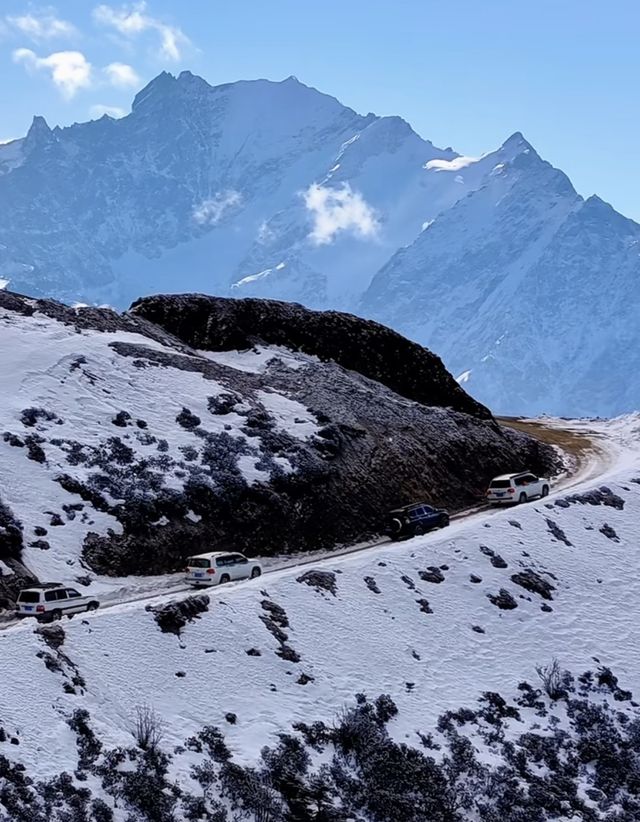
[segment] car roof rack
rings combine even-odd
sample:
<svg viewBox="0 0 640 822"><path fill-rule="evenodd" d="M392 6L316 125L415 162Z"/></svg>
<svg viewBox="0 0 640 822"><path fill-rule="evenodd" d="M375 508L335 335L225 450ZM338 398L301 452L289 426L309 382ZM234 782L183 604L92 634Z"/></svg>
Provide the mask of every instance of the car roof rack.
<svg viewBox="0 0 640 822"><path fill-rule="evenodd" d="M55 582L37 582L26 586L23 590L34 589L49 589L54 588L65 587L63 583Z"/></svg>

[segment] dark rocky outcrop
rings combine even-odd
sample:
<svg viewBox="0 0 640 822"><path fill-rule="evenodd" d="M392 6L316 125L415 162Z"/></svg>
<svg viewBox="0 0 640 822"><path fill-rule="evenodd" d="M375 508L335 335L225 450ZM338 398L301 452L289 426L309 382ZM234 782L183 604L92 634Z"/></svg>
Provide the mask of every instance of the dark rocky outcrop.
<svg viewBox="0 0 640 822"><path fill-rule="evenodd" d="M553 600L552 592L556 587L532 569L528 568L511 576L511 580L522 587L529 592L536 593L544 599L549 600Z"/></svg>
<svg viewBox="0 0 640 822"><path fill-rule="evenodd" d="M384 326L349 314L332 311L313 311L300 305L272 300L250 299L233 299L194 294L168 296L160 295L143 298L132 305L129 313L143 318L167 330L194 348L216 351L249 349L257 343L276 345L315 356L324 361L331 361L383 384L399 395L426 405L450 408L485 419L492 417L489 410L471 398L446 370L440 358L428 350Z"/></svg>
<svg viewBox="0 0 640 822"><path fill-rule="evenodd" d="M312 587L321 592L327 591L335 596L337 591L336 575L332 572L313 569L302 574L297 580L300 583L304 583Z"/></svg>
<svg viewBox="0 0 640 822"><path fill-rule="evenodd" d="M614 508L618 510L624 510L625 500L606 486L602 486L597 489L592 489L583 493L574 494L555 501L555 506L563 508L568 508L572 504L586 504L596 506L602 505Z"/></svg>
<svg viewBox="0 0 640 822"><path fill-rule="evenodd" d="M562 542L569 547L572 547L572 544L561 527L553 520L548 517L545 518L550 533L558 540Z"/></svg>
<svg viewBox="0 0 640 822"><path fill-rule="evenodd" d="M146 610L151 612L162 632L167 633L173 633L179 636L182 630L187 623L199 618L201 613L207 611L210 603L210 597L202 594L188 597L182 600L171 602L157 606L147 605Z"/></svg>
<svg viewBox="0 0 640 822"><path fill-rule="evenodd" d="M498 594L488 594L487 596L492 603L502 610L511 610L517 608L517 603L513 596L505 588L501 588Z"/></svg>

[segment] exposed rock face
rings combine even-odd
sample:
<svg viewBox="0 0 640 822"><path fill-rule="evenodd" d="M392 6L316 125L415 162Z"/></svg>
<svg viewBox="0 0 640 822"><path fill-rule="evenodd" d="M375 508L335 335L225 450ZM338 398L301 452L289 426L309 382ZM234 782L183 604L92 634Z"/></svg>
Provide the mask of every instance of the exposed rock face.
<svg viewBox="0 0 640 822"><path fill-rule="evenodd" d="M335 313L324 314L268 301L231 302L200 297L163 297L139 302L128 315L100 309L71 309L50 301L35 301L0 291L0 346L9 353L0 367L0 429L9 435L0 439L0 493L26 535L21 561L41 579L75 578L89 566L95 573L116 575L157 573L182 568L187 555L228 547L258 556L322 548L357 541L377 531L386 510L421 499L454 511L473 503L491 476L519 467L552 473L556 462L554 451L520 433L502 428L450 378L437 357L380 326ZM14 477L25 475L27 495L15 491ZM22 445L31 436L38 460ZM23 397L24 409L2 398ZM45 528L48 540L33 540Z"/></svg>
<svg viewBox="0 0 640 822"><path fill-rule="evenodd" d="M297 304L249 298L239 300L201 295L186 294L170 296L162 295L144 298L134 303L130 313L160 326L194 348L220 351L251 348L257 343L280 346L315 356L326 362L333 361L346 368L383 384L399 395L426 405L446 407L485 419L490 418L490 412L470 397L448 373L439 357L384 326L349 314L332 311L312 311Z"/></svg>

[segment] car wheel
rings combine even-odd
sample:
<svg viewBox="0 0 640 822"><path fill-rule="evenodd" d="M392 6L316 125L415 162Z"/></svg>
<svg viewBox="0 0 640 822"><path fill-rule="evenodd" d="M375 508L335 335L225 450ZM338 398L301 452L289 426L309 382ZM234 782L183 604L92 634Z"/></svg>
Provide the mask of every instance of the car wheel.
<svg viewBox="0 0 640 822"><path fill-rule="evenodd" d="M86 611L94 611L98 609L99 607L99 603L95 601L93 601L88 603Z"/></svg>
<svg viewBox="0 0 640 822"><path fill-rule="evenodd" d="M252 570L251 574L251 578L254 579L260 576L262 572L260 568L256 567L255 566Z"/></svg>
<svg viewBox="0 0 640 822"><path fill-rule="evenodd" d="M61 620L62 616L62 611L58 609L52 611L50 616L50 620L53 621L57 621Z"/></svg>
<svg viewBox="0 0 640 822"><path fill-rule="evenodd" d="M223 574L220 579L220 584L225 584L230 582L230 578L228 574Z"/></svg>
<svg viewBox="0 0 640 822"><path fill-rule="evenodd" d="M441 528L448 527L450 524L450 518L447 516L443 516L440 522L440 526Z"/></svg>
<svg viewBox="0 0 640 822"><path fill-rule="evenodd" d="M542 491L541 495L543 498L549 495L549 487L546 485L544 485L542 489Z"/></svg>
<svg viewBox="0 0 640 822"><path fill-rule="evenodd" d="M425 526L421 523L417 523L413 530L415 536L419 536L424 534L426 530Z"/></svg>
<svg viewBox="0 0 640 822"><path fill-rule="evenodd" d="M528 502L527 501L527 494L524 492L522 492L519 497L519 499L518 501L520 504Z"/></svg>

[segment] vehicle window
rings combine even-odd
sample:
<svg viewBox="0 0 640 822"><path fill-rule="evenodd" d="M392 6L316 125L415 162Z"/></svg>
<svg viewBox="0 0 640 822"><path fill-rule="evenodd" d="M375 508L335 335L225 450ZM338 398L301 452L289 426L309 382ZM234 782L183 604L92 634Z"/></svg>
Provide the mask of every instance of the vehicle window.
<svg viewBox="0 0 640 822"><path fill-rule="evenodd" d="M36 591L24 591L19 594L18 601L19 602L30 604L33 603L38 603L40 600L40 593Z"/></svg>
<svg viewBox="0 0 640 822"><path fill-rule="evenodd" d="M490 488L495 489L504 489L509 488L511 484L510 480L495 480L491 482Z"/></svg>
<svg viewBox="0 0 640 822"><path fill-rule="evenodd" d="M55 591L56 596L56 600L64 600L68 599L66 590L62 589L63 590L58 589L60 590Z"/></svg>
<svg viewBox="0 0 640 822"><path fill-rule="evenodd" d="M210 560L206 558L192 557L187 560L187 564L189 567L204 568L210 568Z"/></svg>
<svg viewBox="0 0 640 822"><path fill-rule="evenodd" d="M514 485L517 487L521 487L525 482L526 481L524 477L519 477L514 479Z"/></svg>
<svg viewBox="0 0 640 822"><path fill-rule="evenodd" d="M526 481L530 483L537 482L538 480L538 478L534 475L530 474L525 477Z"/></svg>
<svg viewBox="0 0 640 822"><path fill-rule="evenodd" d="M232 562L232 558L228 555L217 557L216 562L217 567L224 567L229 566Z"/></svg>
<svg viewBox="0 0 640 822"><path fill-rule="evenodd" d="M72 598L81 597L81 595L77 590L73 589L66 589L66 593L69 598Z"/></svg>
<svg viewBox="0 0 640 822"><path fill-rule="evenodd" d="M414 520L419 519L422 515L423 510L422 507L418 507L420 508L415 508L409 511L409 518L410 520Z"/></svg>
<svg viewBox="0 0 640 822"><path fill-rule="evenodd" d="M48 590L50 591L46 591L44 597L46 602L52 602L57 600L58 598L59 591L57 590Z"/></svg>
<svg viewBox="0 0 640 822"><path fill-rule="evenodd" d="M242 555L238 554L234 555L233 556L233 563L236 564L246 564L248 563L248 559Z"/></svg>
<svg viewBox="0 0 640 822"><path fill-rule="evenodd" d="M431 506L424 506L423 509L422 508L424 514L427 515L431 514L435 511L434 510Z"/></svg>

